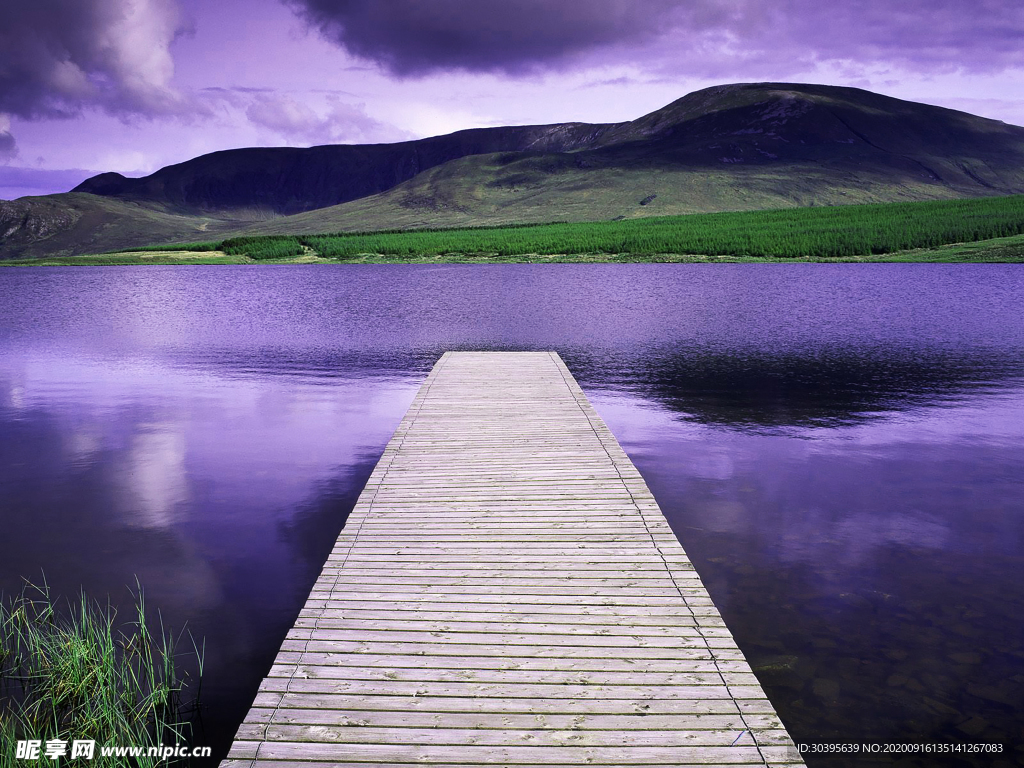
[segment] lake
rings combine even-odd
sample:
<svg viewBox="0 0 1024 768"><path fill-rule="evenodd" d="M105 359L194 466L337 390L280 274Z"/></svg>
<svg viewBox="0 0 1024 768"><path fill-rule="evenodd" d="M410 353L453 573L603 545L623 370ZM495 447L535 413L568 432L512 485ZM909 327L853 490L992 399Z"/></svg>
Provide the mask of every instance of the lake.
<svg viewBox="0 0 1024 768"><path fill-rule="evenodd" d="M444 350L557 350L646 480L796 743L1001 743L1003 755L807 757L808 765L1007 766L1024 763L1024 270L1011 265L495 265L176 266L6 269L0 274L0 587L7 595L43 574L54 592L125 601L136 576L168 626L206 640L202 730L197 739L222 757L365 480L430 368Z"/></svg>

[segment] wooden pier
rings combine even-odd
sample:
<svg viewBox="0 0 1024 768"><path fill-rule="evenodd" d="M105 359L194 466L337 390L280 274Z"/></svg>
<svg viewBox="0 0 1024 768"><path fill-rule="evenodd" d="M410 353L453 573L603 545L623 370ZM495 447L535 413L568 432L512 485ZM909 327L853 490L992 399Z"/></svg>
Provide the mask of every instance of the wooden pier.
<svg viewBox="0 0 1024 768"><path fill-rule="evenodd" d="M221 768L311 768L315 766L690 766L801 765L800 757L644 482L556 353L447 353L430 373L373 472Z"/></svg>

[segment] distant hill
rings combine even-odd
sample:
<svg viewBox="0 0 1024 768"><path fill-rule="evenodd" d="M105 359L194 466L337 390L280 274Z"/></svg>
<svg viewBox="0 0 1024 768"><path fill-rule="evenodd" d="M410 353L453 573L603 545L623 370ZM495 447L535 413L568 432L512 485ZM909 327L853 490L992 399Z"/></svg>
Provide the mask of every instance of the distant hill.
<svg viewBox="0 0 1024 768"><path fill-rule="evenodd" d="M161 242L192 242L218 239L240 227L240 222L203 216L171 214L136 203L89 194L73 192L39 197L24 197L14 201L0 201L0 258L4 259L105 252L109 250Z"/></svg>
<svg viewBox="0 0 1024 768"><path fill-rule="evenodd" d="M78 253L173 240L213 239L229 232L317 232L384 228L562 220L594 220L694 212L1015 194L1024 192L1024 129L957 111L891 98L859 89L816 85L762 83L719 86L695 92L637 120L616 124L563 124L476 129L415 141L390 144L229 150L205 155L136 180L107 172L84 182L70 194L0 202L0 255L7 257Z"/></svg>
<svg viewBox="0 0 1024 768"><path fill-rule="evenodd" d="M566 152L590 145L607 126L564 124L466 130L443 136L391 144L318 146L305 149L287 148L257 148L220 151L161 169L150 176L134 179L110 172L88 179L72 191L98 195L158 206L177 213L201 214L228 211L244 216L286 215L322 208L383 192L429 169L465 156L508 151Z"/></svg>

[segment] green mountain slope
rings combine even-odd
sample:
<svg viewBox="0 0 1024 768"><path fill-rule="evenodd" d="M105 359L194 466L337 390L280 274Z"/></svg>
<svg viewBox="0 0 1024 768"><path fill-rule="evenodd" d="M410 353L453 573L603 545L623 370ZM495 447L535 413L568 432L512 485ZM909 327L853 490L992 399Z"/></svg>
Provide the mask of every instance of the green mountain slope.
<svg viewBox="0 0 1024 768"><path fill-rule="evenodd" d="M246 234L308 234L337 231L561 221L589 221L706 212L956 198L995 194L1011 194L1024 186L995 192L929 183L914 175L868 169L836 169L809 162L788 164L784 169L769 166L709 168L623 166L579 168L561 158L531 157L507 163L501 154L464 158L422 174L389 191L352 202L247 226Z"/></svg>
<svg viewBox="0 0 1024 768"><path fill-rule="evenodd" d="M169 214L133 203L82 193L68 193L37 197L28 197L8 202L0 201L0 258L27 258L95 253L155 242L177 242L210 240L237 229L240 222L198 216Z"/></svg>
<svg viewBox="0 0 1024 768"><path fill-rule="evenodd" d="M115 173L102 174L84 182L73 190L161 207L172 212L200 214L230 212L235 216L261 219L269 215L285 215L325 207L382 192L427 170L464 156L502 151L567 151L590 144L605 126L570 123L542 126L522 126L466 130L443 136L391 144L357 145L332 145L307 148L254 148L220 151L162 169L149 176L133 180Z"/></svg>
<svg viewBox="0 0 1024 768"><path fill-rule="evenodd" d="M78 253L178 239L211 239L226 232L297 233L565 220L581 221L696 212L1004 195L1024 192L1024 128L941 108L891 98L857 89L830 86L765 83L720 86L692 93L648 115L623 124L572 124L483 129L391 145L235 150L204 156L136 180L105 173L82 184L76 194L0 203L0 254L6 257L62 252ZM28 206L49 223L43 228L22 224L10 206ZM68 224L61 206L92 211Z"/></svg>

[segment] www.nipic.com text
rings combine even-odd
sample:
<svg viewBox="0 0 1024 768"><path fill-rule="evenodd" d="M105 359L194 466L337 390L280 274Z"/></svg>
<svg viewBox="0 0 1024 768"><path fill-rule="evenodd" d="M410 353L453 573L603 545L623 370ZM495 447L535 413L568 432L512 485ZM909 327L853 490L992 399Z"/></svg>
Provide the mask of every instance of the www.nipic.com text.
<svg viewBox="0 0 1024 768"><path fill-rule="evenodd" d="M61 758L93 760L98 756L103 757L154 757L164 760L172 758L201 757L210 757L212 747L190 747L182 745L172 746L121 746L101 745L97 748L96 740L74 740L70 741L55 739L46 741L38 740L22 740L17 742L16 751L16 759L35 761L42 759L57 760Z"/></svg>

